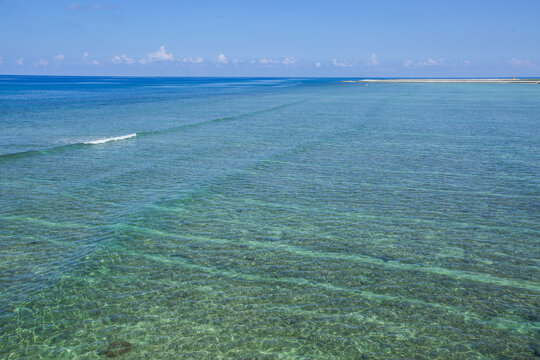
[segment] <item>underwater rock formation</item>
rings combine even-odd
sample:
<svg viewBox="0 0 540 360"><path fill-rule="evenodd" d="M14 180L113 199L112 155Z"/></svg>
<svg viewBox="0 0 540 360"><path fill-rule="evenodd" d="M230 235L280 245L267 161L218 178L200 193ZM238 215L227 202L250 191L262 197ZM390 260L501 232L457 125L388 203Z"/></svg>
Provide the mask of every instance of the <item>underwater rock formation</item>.
<svg viewBox="0 0 540 360"><path fill-rule="evenodd" d="M130 342L126 341L116 341L118 342L113 342L109 344L106 352L106 356L110 358L118 356L131 350L132 349L132 345Z"/></svg>

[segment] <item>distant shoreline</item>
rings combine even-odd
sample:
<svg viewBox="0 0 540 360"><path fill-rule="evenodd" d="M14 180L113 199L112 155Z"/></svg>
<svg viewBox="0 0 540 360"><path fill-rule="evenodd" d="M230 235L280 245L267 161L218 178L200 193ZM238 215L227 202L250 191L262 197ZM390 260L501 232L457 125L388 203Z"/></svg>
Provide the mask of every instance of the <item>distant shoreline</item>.
<svg viewBox="0 0 540 360"><path fill-rule="evenodd" d="M498 83L532 84L540 84L540 79L516 79L512 78L508 79L504 79L500 78L496 79L401 79L398 78L394 79L374 79L352 80L343 80L340 82L349 83L358 83L356 82L365 83Z"/></svg>

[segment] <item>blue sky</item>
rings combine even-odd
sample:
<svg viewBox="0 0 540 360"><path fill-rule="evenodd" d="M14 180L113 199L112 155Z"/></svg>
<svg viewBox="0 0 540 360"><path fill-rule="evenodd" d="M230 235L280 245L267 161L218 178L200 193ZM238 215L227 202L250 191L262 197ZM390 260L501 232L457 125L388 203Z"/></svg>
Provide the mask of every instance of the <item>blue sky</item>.
<svg viewBox="0 0 540 360"><path fill-rule="evenodd" d="M415 77L504 76L540 76L540 27L538 20L540 0L487 1L481 0L426 1L422 0L320 1L194 0L190 1L84 0L72 1L50 0L0 0L0 74L117 75L222 76L280 76Z"/></svg>

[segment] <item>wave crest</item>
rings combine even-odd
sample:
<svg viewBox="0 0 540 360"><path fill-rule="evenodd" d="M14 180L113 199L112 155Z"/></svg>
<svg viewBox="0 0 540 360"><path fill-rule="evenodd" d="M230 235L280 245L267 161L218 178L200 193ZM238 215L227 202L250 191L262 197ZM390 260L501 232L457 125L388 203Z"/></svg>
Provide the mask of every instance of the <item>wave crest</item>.
<svg viewBox="0 0 540 360"><path fill-rule="evenodd" d="M106 142L121 140L131 138L136 136L137 134L135 133L131 133L133 134L123 135L125 136L114 137L102 139L95 140L84 142L84 144L99 144L108 143Z"/></svg>

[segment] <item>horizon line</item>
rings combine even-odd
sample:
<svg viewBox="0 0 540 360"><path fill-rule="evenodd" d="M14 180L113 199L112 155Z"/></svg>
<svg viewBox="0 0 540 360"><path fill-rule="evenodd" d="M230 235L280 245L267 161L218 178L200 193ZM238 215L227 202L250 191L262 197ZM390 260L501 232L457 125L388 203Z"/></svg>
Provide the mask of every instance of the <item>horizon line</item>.
<svg viewBox="0 0 540 360"><path fill-rule="evenodd" d="M260 76L254 75L242 76L204 75L195 76L185 75L85 75L33 74L0 74L0 77L18 76L39 77L106 77L129 78L284 78L304 78L308 79L325 78L331 79L335 78L344 79L423 79L506 79L531 79L535 80L540 79L540 75L536 76L500 76L462 77L438 77L434 76L426 77L413 77L409 76L405 77L395 76L373 77L359 76Z"/></svg>

